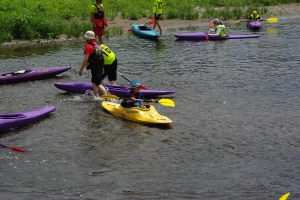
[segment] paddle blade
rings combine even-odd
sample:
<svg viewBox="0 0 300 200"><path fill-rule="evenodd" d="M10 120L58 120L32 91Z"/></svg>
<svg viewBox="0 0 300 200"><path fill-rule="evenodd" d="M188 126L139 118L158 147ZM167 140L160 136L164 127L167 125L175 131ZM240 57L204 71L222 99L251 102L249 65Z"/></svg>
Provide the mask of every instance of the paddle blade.
<svg viewBox="0 0 300 200"><path fill-rule="evenodd" d="M110 99L108 98L115 99L120 99L118 96L110 94L104 94L106 95L101 95L100 98L105 98Z"/></svg>
<svg viewBox="0 0 300 200"><path fill-rule="evenodd" d="M149 22L150 24L154 24L154 18L152 18Z"/></svg>
<svg viewBox="0 0 300 200"><path fill-rule="evenodd" d="M149 90L148 89L147 87L143 85L141 89L145 90Z"/></svg>
<svg viewBox="0 0 300 200"><path fill-rule="evenodd" d="M278 22L278 19L276 18L269 18L265 21L272 23Z"/></svg>
<svg viewBox="0 0 300 200"><path fill-rule="evenodd" d="M240 23L242 21L233 21L235 22L230 22L233 24Z"/></svg>
<svg viewBox="0 0 300 200"><path fill-rule="evenodd" d="M212 26L212 21L208 26L208 28L211 28Z"/></svg>
<svg viewBox="0 0 300 200"><path fill-rule="evenodd" d="M21 152L28 152L25 150L21 149L17 147L9 147L11 150Z"/></svg>
<svg viewBox="0 0 300 200"><path fill-rule="evenodd" d="M206 40L209 41L209 37L207 33L206 36Z"/></svg>
<svg viewBox="0 0 300 200"><path fill-rule="evenodd" d="M289 192L285 194L278 200L286 200L287 198L290 194L290 192Z"/></svg>
<svg viewBox="0 0 300 200"><path fill-rule="evenodd" d="M158 100L158 104L159 103L162 105L171 107L175 107L175 104L173 100L163 98L163 99Z"/></svg>
<svg viewBox="0 0 300 200"><path fill-rule="evenodd" d="M126 28L128 29L124 29L127 31L132 31L132 28Z"/></svg>

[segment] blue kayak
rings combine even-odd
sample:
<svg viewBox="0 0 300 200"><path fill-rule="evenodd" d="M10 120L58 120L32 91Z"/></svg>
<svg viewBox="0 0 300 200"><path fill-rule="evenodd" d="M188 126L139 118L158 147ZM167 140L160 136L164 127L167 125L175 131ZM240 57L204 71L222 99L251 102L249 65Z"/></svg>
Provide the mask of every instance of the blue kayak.
<svg viewBox="0 0 300 200"><path fill-rule="evenodd" d="M142 37L153 39L157 39L156 38L160 37L160 36L157 32L146 26L142 24L137 24L131 23L131 26L133 33Z"/></svg>

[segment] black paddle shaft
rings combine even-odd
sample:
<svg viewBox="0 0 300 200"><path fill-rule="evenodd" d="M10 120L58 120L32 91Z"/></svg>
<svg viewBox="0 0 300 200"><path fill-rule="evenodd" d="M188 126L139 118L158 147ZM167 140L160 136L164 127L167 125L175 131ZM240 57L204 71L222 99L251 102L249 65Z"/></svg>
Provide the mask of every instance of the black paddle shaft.
<svg viewBox="0 0 300 200"><path fill-rule="evenodd" d="M130 82L132 82L130 80L125 77L119 72L117 71L118 74L125 79Z"/></svg>
<svg viewBox="0 0 300 200"><path fill-rule="evenodd" d="M4 148L8 148L10 147L0 144L1 147Z"/></svg>

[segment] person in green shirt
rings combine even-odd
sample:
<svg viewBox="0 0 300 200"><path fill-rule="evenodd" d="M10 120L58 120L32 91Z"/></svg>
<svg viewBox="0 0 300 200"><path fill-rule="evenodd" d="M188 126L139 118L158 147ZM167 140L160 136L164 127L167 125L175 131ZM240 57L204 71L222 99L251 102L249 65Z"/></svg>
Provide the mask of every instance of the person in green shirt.
<svg viewBox="0 0 300 200"><path fill-rule="evenodd" d="M107 76L109 81L111 85L118 85L116 84L117 76L117 59L115 53L107 46L103 44L101 44L102 52L103 52L104 64L104 72L105 73L101 74L101 83L103 83L103 79Z"/></svg>
<svg viewBox="0 0 300 200"><path fill-rule="evenodd" d="M159 21L160 16L163 14L163 1L161 0L154 0L153 3L153 8L154 20L155 18L154 23L153 30L155 30L156 26L157 25L159 29L160 33L161 36L162 34L162 29L160 24Z"/></svg>

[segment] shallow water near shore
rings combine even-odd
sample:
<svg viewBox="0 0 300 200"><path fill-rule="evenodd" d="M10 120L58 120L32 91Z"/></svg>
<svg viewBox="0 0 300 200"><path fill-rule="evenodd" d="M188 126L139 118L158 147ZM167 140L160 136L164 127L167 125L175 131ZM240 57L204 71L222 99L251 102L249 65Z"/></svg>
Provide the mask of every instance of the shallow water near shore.
<svg viewBox="0 0 300 200"><path fill-rule="evenodd" d="M0 113L12 113L52 105L57 109L47 117L28 126L0 133L0 143L9 146L16 146L30 151L26 153L18 153L5 148L0 148L0 199L219 199L246 199L250 200L265 199L277 199L286 192L291 191L290 199L300 199L299 153L300 149L299 121L300 95L299 91L300 63L299 26L294 26L299 22L300 16L291 18L280 18L277 23L264 22L262 30L255 32L247 30L244 23L233 24L225 22L228 34L261 34L260 38L219 41L177 41L173 34L194 31L207 31L207 25L203 26L166 29L158 41L144 39L131 34L103 40L116 53L118 60L118 70L128 79L138 79L150 89L175 90L174 95L168 95L176 104L175 108L154 104L159 113L170 118L174 122L169 126L147 125L122 120L111 115L104 111L99 101L94 101L91 95L71 94L58 89L54 86L54 82L89 82L91 77L86 70L81 78L78 73L83 56L82 48L85 44L81 42L34 47L7 48L1 49L0 60L1 73L20 70L28 68L72 65L73 68L51 79L7 85L1 85L0 106ZM128 85L128 81L118 75L117 84Z"/></svg>

